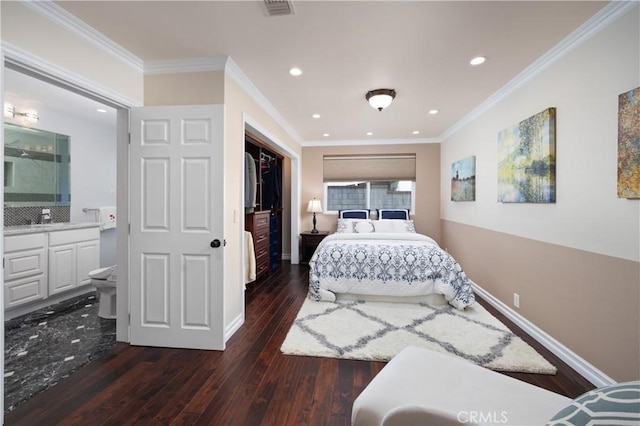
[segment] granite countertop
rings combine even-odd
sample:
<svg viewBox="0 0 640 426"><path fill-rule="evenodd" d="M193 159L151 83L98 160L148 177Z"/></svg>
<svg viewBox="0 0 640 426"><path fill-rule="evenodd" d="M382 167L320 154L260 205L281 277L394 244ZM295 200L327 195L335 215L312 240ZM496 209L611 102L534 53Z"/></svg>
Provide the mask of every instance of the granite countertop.
<svg viewBox="0 0 640 426"><path fill-rule="evenodd" d="M98 227L101 225L95 222L89 223L70 223L66 222L64 223L60 223L38 224L28 225L10 226L4 227L4 236L34 233L59 231L75 229L90 228Z"/></svg>

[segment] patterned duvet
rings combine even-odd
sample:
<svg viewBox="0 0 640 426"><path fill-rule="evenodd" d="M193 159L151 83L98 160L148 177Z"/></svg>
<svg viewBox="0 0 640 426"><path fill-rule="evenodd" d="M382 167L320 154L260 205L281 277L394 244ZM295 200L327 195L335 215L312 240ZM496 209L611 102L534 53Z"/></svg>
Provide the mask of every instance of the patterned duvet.
<svg viewBox="0 0 640 426"><path fill-rule="evenodd" d="M337 293L346 293L354 295L395 296L418 296L436 293L442 294L449 303L456 308L463 309L473 303L475 299L470 283L461 267L453 257L439 247L434 240L424 235L415 233L336 233L328 236L323 240L310 260L310 273L309 298L316 300L334 301Z"/></svg>

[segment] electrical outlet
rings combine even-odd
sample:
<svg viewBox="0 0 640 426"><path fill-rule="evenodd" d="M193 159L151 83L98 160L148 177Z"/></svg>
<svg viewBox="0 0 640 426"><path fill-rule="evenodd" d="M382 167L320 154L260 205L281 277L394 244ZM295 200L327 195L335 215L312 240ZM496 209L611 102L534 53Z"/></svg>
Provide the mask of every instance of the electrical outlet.
<svg viewBox="0 0 640 426"><path fill-rule="evenodd" d="M520 298L519 294L515 293L514 292L513 299L513 303L516 308L520 308Z"/></svg>

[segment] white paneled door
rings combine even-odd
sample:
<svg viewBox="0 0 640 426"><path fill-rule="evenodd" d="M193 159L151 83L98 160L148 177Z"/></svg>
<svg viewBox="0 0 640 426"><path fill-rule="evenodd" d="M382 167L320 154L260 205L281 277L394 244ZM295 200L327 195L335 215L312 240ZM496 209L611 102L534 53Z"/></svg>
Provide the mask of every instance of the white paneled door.
<svg viewBox="0 0 640 426"><path fill-rule="evenodd" d="M130 174L130 275L131 344L135 345L224 350L223 296L223 107L218 105L206 106L153 107L133 108L131 115Z"/></svg>

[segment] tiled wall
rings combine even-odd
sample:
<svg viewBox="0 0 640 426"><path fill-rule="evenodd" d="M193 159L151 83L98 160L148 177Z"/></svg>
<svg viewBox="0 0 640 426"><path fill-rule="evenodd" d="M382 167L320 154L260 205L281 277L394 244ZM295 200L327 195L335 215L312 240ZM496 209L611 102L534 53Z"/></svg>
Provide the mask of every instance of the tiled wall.
<svg viewBox="0 0 640 426"><path fill-rule="evenodd" d="M24 225L32 223L38 223L43 208L47 208L50 209L52 221L57 223L70 221L70 206L38 206L34 207L4 207L4 226L11 226Z"/></svg>

